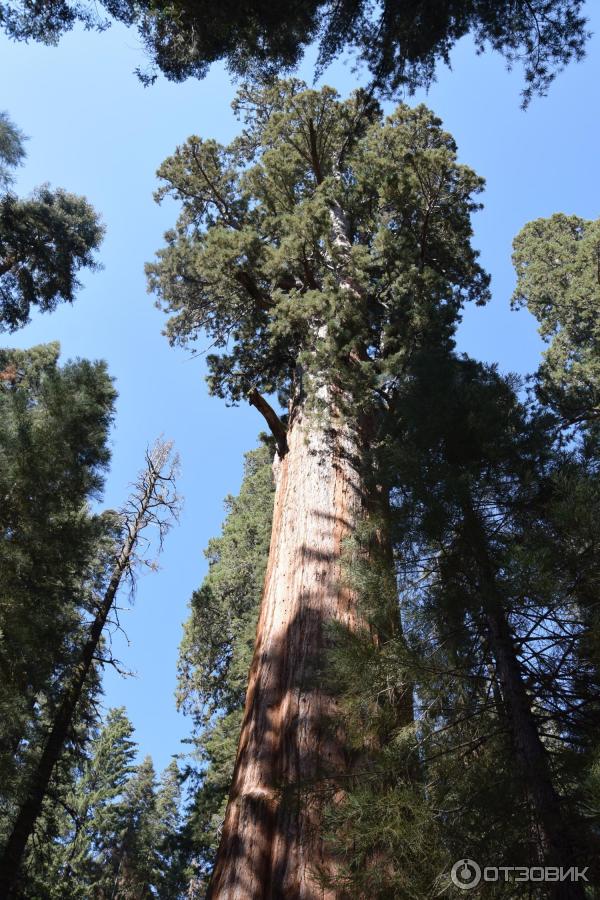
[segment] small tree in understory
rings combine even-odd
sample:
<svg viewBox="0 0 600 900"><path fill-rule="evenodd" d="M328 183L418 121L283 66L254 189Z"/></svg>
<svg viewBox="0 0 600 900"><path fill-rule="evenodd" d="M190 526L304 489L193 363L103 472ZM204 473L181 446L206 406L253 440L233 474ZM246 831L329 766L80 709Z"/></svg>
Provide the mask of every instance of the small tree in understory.
<svg viewBox="0 0 600 900"><path fill-rule="evenodd" d="M400 631L386 520L388 485L372 457L384 422L397 402L401 382L417 353L430 346L449 347L463 302L487 300L487 280L470 245L470 218L481 183L471 170L457 163L455 144L428 109L402 106L386 119L372 99L360 91L344 102L329 88L313 92L297 81L241 90L236 106L247 126L241 137L227 147L193 137L160 167L161 195L171 194L182 202L183 211L156 263L149 266L150 285L173 315L167 329L172 342L191 344L204 329L220 351L209 356L211 391L236 403L246 397L265 417L277 445L275 509L270 550L233 783L211 890L223 896L245 884L249 896L262 896L265 883L274 896L315 894L315 869L334 871L337 864L318 836L322 801L346 773L349 761L342 732L326 726L337 711L322 674L330 622L342 622L352 630L363 626L357 590L344 579L346 539L368 521L377 536L366 539L361 552L387 560L382 577L376 630L382 635ZM404 684L397 692L399 720L410 720L410 687ZM283 420L263 394L276 394L289 407ZM306 786L321 784L319 800L304 797Z"/></svg>

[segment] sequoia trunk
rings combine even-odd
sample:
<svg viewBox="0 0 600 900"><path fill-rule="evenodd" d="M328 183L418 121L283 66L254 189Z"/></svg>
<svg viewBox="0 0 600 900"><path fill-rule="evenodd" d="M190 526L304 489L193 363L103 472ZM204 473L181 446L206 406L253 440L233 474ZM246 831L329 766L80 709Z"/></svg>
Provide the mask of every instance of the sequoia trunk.
<svg viewBox="0 0 600 900"><path fill-rule="evenodd" d="M311 420L309 425L305 411L299 409L293 414L288 434L288 452L276 464L276 494L270 553L234 775L219 851L209 893L210 898L301 898L305 900L335 896L321 887L313 876L318 867L330 872L336 868L319 833L320 805L314 783L326 785L329 775L342 773L347 767L342 737L330 724L337 706L323 684L323 651L327 643L326 624L334 620L354 629L359 623L355 593L344 585L342 566L343 543L365 510L358 442L347 425L332 429ZM309 797L302 793L303 786L313 788Z"/></svg>

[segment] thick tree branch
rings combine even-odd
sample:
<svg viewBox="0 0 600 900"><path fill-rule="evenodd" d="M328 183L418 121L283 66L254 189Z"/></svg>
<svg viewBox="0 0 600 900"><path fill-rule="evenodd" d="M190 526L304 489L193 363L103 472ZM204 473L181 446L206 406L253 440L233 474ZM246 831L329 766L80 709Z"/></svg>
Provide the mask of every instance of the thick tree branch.
<svg viewBox="0 0 600 900"><path fill-rule="evenodd" d="M278 455L283 458L288 451L287 436L287 431L282 421L270 404L260 395L256 388L252 388L247 395L248 402L258 410L264 418L268 426L276 441Z"/></svg>
<svg viewBox="0 0 600 900"><path fill-rule="evenodd" d="M240 270L234 273L235 280L243 287L261 310L268 311L272 306L272 302L269 295L260 289L252 275L244 270Z"/></svg>
<svg viewBox="0 0 600 900"><path fill-rule="evenodd" d="M317 141L317 135L314 123L312 119L309 119L309 137L311 158L311 162L316 181L320 185L323 181L323 175L319 155Z"/></svg>

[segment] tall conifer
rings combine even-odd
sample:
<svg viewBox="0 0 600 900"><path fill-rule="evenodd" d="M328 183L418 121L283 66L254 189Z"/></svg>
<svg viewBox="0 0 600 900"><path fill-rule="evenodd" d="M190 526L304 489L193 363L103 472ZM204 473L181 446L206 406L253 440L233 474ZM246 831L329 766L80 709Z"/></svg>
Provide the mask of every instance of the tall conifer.
<svg viewBox="0 0 600 900"><path fill-rule="evenodd" d="M173 315L167 329L172 342L190 343L203 328L219 351L209 356L211 391L236 402L246 397L265 417L277 445L275 509L269 559L232 788L211 890L213 896L319 896L315 871L335 871L337 864L319 835L323 802L349 767L344 734L326 724L336 716L336 702L321 676L330 623L342 622L352 630L363 627L357 591L343 578L347 537L368 519L379 536L366 544L362 552L382 554L390 562L381 584L383 610L377 623L383 635L400 630L385 522L388 490L370 456L384 417L397 401L399 379L421 346L449 345L463 302L487 300L487 280L470 245L470 217L481 182L470 169L457 163L455 144L428 109L402 106L386 119L369 96L360 91L344 102L329 88L312 92L296 80L242 90L235 105L247 124L242 136L227 147L193 137L160 167L160 196L171 194L182 203L182 213L156 263L149 266L150 285ZM411 718L410 688L405 684L398 692L399 717ZM282 420L264 395L276 393L288 409ZM319 798L304 792L317 781L321 786Z"/></svg>

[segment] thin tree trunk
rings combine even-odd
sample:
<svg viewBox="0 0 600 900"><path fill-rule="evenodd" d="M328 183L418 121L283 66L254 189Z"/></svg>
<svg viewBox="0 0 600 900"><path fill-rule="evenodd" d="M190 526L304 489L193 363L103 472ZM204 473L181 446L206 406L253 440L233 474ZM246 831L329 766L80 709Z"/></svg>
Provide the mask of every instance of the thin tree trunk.
<svg viewBox="0 0 600 900"><path fill-rule="evenodd" d="M355 593L343 584L343 543L363 514L365 502L358 443L347 425L330 432L299 408L292 416L288 437L289 451L276 464L276 495L270 552L236 763L221 842L208 896L212 898L300 898L306 900L336 896L319 885L313 875L320 867L331 874L337 867L319 833L320 802L313 791L308 798L302 791L347 769L342 736L326 725L336 713L336 704L323 685L323 651L327 645L326 623L336 621L352 629L360 624Z"/></svg>
<svg viewBox="0 0 600 900"><path fill-rule="evenodd" d="M501 595L498 590L486 547L483 529L472 509L467 509L465 519L478 569L488 641L494 658L509 726L511 732L516 761L524 776L532 801L541 836L545 865L567 869L576 864L577 859L575 838L563 817L560 798L554 784L547 751L541 739L529 697L523 680L521 668ZM566 900L583 900L585 893L582 883L565 881L551 884L549 896Z"/></svg>
<svg viewBox="0 0 600 900"><path fill-rule="evenodd" d="M148 515L154 516L153 507L161 505L156 499L155 492L159 482L166 480L161 474L161 470L168 457L170 446L157 444L156 457L161 463L157 466L152 458L148 457L148 468L140 482L143 487L140 494L135 497L135 516L128 522L126 536L114 566L108 586L89 629L88 637L82 648L77 662L72 671L61 702L54 718L51 730L30 781L26 795L20 807L0 860L0 897L9 899L13 897L27 843L40 813L56 765L61 755L74 719L75 713L96 654L104 626L114 601L123 576L128 568L141 531L148 522Z"/></svg>
<svg viewBox="0 0 600 900"><path fill-rule="evenodd" d="M54 719L52 728L30 783L28 792L22 804L5 847L0 864L0 897L10 897L18 876L26 845L39 815L56 765L64 748L85 683L93 662L105 622L115 597L132 548L133 536L129 535L113 572L109 585L97 614L90 628L89 636L81 651L80 657Z"/></svg>

